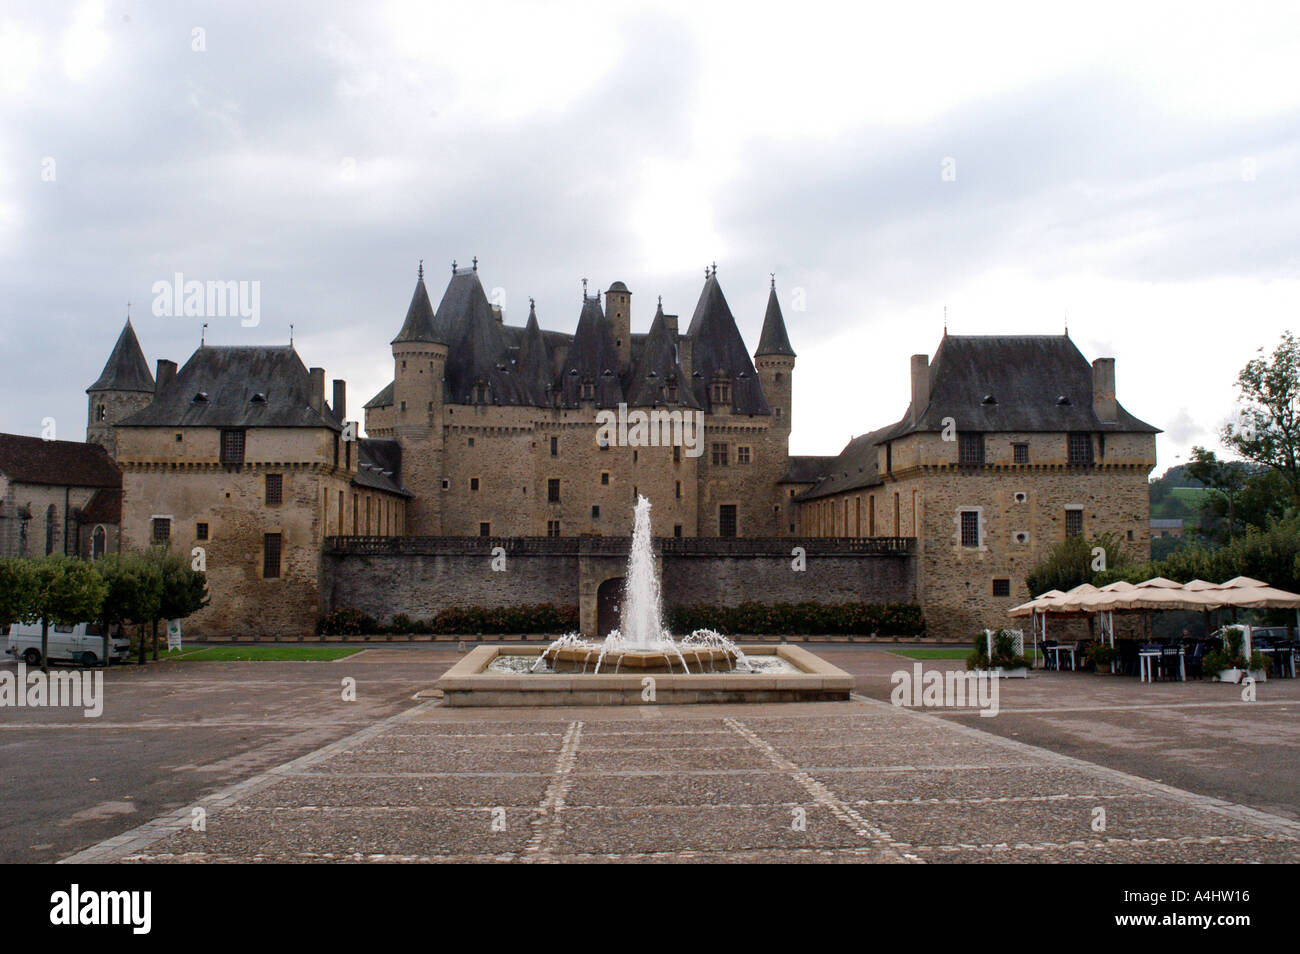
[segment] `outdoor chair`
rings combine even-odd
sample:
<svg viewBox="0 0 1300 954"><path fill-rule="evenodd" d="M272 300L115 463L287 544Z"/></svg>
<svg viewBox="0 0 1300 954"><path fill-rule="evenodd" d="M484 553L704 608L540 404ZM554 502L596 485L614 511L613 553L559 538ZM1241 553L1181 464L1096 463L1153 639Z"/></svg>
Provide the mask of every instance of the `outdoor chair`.
<svg viewBox="0 0 1300 954"><path fill-rule="evenodd" d="M1181 646L1172 645L1163 647L1161 660L1162 678L1178 679L1181 671L1182 650Z"/></svg>
<svg viewBox="0 0 1300 954"><path fill-rule="evenodd" d="M1119 652L1120 664L1120 671L1125 675L1134 676L1138 674L1138 650L1136 641L1130 638L1117 640L1116 645Z"/></svg>
<svg viewBox="0 0 1300 954"><path fill-rule="evenodd" d="M1045 670L1053 670L1057 668L1057 656L1054 650L1058 643L1056 640L1045 640L1041 645Z"/></svg>

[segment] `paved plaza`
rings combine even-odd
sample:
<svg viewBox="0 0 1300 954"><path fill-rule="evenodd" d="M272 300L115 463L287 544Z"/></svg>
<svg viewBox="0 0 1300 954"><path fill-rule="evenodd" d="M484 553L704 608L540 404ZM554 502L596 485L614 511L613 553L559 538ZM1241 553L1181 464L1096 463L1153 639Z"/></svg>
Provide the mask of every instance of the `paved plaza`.
<svg viewBox="0 0 1300 954"><path fill-rule="evenodd" d="M1003 689L1000 716L898 709L888 704L889 674L913 663L877 648L812 647L856 676L858 691L849 703L495 710L450 709L426 690L459 655L454 649L377 648L336 663L175 663L111 673L104 718L84 721L68 713L0 711L6 795L0 826L12 860L156 862L289 861L512 861L1177 862L1300 861L1297 779L1296 681L1267 682L1254 705L1236 702L1233 687L1193 683L1149 686L1079 674L1043 674ZM15 808L14 784L21 777L63 799ZM358 702L341 704L337 688L344 677L357 679Z"/></svg>

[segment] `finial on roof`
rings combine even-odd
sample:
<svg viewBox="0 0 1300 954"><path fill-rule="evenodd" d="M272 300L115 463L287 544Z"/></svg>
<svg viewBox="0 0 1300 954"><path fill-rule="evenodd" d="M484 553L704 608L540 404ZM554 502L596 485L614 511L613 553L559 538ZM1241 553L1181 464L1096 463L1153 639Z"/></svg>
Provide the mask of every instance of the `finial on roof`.
<svg viewBox="0 0 1300 954"><path fill-rule="evenodd" d="M662 306L662 295L658 295L658 302L659 306Z"/></svg>
<svg viewBox="0 0 1300 954"><path fill-rule="evenodd" d="M716 261L714 261L712 265L712 274L716 279L716 274L717 268Z"/></svg>
<svg viewBox="0 0 1300 954"><path fill-rule="evenodd" d="M706 264L705 268L704 268L706 280L710 277L710 270L708 265Z"/></svg>
<svg viewBox="0 0 1300 954"><path fill-rule="evenodd" d="M587 289L588 281L585 277L582 279L583 291L583 296L585 300L587 296Z"/></svg>
<svg viewBox="0 0 1300 954"><path fill-rule="evenodd" d="M774 272L770 274L770 282L771 282L770 286L773 290L775 287L775 276Z"/></svg>
<svg viewBox="0 0 1300 954"><path fill-rule="evenodd" d="M477 273L477 256L473 256L472 263L473 271Z"/></svg>
<svg viewBox="0 0 1300 954"><path fill-rule="evenodd" d="M290 322L289 327L289 344L292 348L293 342L294 324Z"/></svg>
<svg viewBox="0 0 1300 954"><path fill-rule="evenodd" d="M948 320L947 307L945 304L943 307L943 327L944 335L947 336L948 332Z"/></svg>
<svg viewBox="0 0 1300 954"><path fill-rule="evenodd" d="M1068 326L1068 308L1064 313L1064 334L1067 339L1069 335Z"/></svg>
<svg viewBox="0 0 1300 954"><path fill-rule="evenodd" d="M129 324L130 321L130 301L128 300L126 304L126 319Z"/></svg>
<svg viewBox="0 0 1300 954"><path fill-rule="evenodd" d="M208 325L206 322L201 325L201 338L200 347L202 348L205 343L205 335Z"/></svg>
<svg viewBox="0 0 1300 954"><path fill-rule="evenodd" d="M423 261L424 260L420 259L418 269L418 280L423 281Z"/></svg>

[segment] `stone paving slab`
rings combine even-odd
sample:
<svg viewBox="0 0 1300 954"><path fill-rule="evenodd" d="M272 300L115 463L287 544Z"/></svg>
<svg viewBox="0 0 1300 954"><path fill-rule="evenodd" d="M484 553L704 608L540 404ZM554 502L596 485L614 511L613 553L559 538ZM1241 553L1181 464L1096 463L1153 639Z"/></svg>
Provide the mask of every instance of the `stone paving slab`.
<svg viewBox="0 0 1300 954"><path fill-rule="evenodd" d="M205 832L159 823L97 847L103 861L336 861L699 862L966 863L991 862L1300 861L1300 824L1264 812L1197 795L986 733L939 717L861 699L817 705L675 707L649 711L569 710L449 710L428 702L215 797ZM1107 814L1104 833L1091 828L1098 807Z"/></svg>

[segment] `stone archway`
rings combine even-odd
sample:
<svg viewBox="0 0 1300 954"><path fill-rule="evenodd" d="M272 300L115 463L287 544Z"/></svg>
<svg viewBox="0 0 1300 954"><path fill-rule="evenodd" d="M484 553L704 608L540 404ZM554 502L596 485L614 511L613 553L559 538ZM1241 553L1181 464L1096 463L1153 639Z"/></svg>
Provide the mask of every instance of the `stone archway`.
<svg viewBox="0 0 1300 954"><path fill-rule="evenodd" d="M620 609L623 596L624 577L606 579L599 586L597 592L597 636L603 638L620 625Z"/></svg>

